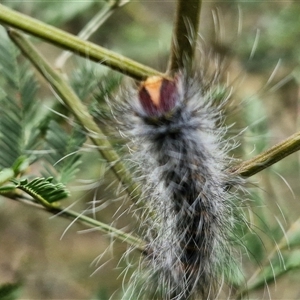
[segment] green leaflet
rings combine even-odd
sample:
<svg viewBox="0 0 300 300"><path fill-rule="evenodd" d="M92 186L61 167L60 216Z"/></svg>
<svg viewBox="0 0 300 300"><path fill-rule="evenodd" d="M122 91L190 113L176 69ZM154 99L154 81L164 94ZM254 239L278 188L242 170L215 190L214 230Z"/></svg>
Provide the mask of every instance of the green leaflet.
<svg viewBox="0 0 300 300"><path fill-rule="evenodd" d="M42 204L48 207L48 204L51 203L56 202L65 198L69 196L69 192L64 185L60 183L55 183L57 184L52 183L53 177L47 178L36 178L29 182L27 179L24 179L19 181L15 180L13 181L16 185L16 187L22 190L31 196L36 200Z"/></svg>

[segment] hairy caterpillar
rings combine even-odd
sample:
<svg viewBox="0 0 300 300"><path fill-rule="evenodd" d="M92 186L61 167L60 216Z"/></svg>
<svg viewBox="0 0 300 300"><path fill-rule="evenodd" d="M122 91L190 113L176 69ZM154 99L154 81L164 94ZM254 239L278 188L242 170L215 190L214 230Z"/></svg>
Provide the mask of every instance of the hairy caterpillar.
<svg viewBox="0 0 300 300"><path fill-rule="evenodd" d="M201 75L190 78L181 73L169 80L159 77L151 77L141 84L138 90L128 91L122 102L126 102L118 108L121 130L131 138L135 151L131 158L138 164L144 191L143 201L151 213L145 219L146 237L148 244L147 252L143 264L148 271L137 299L195 299L199 296L203 299L215 299L224 281L233 264L232 253L229 240L235 224L234 212L235 208L230 193L226 187L230 183L231 185L241 180L229 173L230 160L227 154L231 148L229 142L223 139L224 133L222 109L227 100L216 99L211 83L207 84ZM142 276L139 272L136 278ZM148 290L152 292L150 297Z"/></svg>

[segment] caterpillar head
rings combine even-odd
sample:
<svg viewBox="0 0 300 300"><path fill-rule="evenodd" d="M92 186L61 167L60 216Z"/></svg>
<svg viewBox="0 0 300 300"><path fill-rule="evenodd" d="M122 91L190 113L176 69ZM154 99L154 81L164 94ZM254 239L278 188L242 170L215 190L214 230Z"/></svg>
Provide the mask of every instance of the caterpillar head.
<svg viewBox="0 0 300 300"><path fill-rule="evenodd" d="M151 118L161 117L171 112L176 106L179 102L181 98L181 94L180 81L178 76L171 80L158 76L152 76L145 81L141 83L138 93L138 97L142 107L147 116Z"/></svg>

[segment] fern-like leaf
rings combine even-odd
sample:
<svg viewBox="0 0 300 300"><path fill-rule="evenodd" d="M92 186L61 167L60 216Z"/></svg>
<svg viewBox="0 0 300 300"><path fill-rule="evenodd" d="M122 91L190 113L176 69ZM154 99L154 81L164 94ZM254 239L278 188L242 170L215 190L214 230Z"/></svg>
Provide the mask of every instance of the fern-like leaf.
<svg viewBox="0 0 300 300"><path fill-rule="evenodd" d="M48 150L48 154L44 156L46 160L53 168L45 166L45 173L49 175L54 177L57 181L62 183L66 183L72 180L79 169L78 168L81 162L80 159L81 156L79 152L80 147L82 146L86 139L86 134L76 126L69 132L61 126L55 121L50 121L46 137L46 149Z"/></svg>
<svg viewBox="0 0 300 300"><path fill-rule="evenodd" d="M73 71L70 77L70 83L73 89L77 95L83 102L87 103L95 90L97 88L98 82L102 80L105 76L103 71L104 67L100 65L93 62L89 62L80 60L76 63L78 64L77 68Z"/></svg>
<svg viewBox="0 0 300 300"><path fill-rule="evenodd" d="M53 179L52 177L46 178L39 178L32 179L30 182L26 179L20 180L21 181L13 180L16 185L16 189L17 188L22 190L31 196L36 200L42 204L46 206L50 203L56 202L65 198L71 195L64 185L60 183L52 183Z"/></svg>
<svg viewBox="0 0 300 300"><path fill-rule="evenodd" d="M93 93L93 100L91 103L89 108L92 115L98 120L103 123L106 123L111 117L111 113L106 104L106 97L107 99L111 95L119 89L117 88L121 85L122 76L113 74L114 73L108 73L107 75L102 77L101 80L98 80L97 86Z"/></svg>
<svg viewBox="0 0 300 300"><path fill-rule="evenodd" d="M39 136L37 126L39 118L41 115L37 107L36 94L38 86L33 74L26 63L19 67L17 60L18 58L18 51L9 40L2 27L0 29L0 37L1 41L0 48L0 82L3 89L0 92L0 150L0 168L10 168L21 155L31 156L31 151L38 146Z"/></svg>

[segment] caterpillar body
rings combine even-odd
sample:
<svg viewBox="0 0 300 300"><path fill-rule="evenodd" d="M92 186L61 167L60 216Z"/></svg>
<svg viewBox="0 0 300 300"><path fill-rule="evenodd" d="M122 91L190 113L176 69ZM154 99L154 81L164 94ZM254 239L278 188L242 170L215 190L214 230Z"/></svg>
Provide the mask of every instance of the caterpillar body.
<svg viewBox="0 0 300 300"><path fill-rule="evenodd" d="M143 82L137 90L129 91L122 100L126 102L119 111L121 115L121 129L132 141L135 149L132 158L138 166L141 174L140 179L144 189L143 202L150 211L149 216L145 219L146 239L148 244L146 256L143 261L143 270L148 270L144 283L137 299L172 299L176 300L191 299L215 299L224 282L224 278L233 264L230 236L235 225L234 208L230 193L226 187L229 183L238 183L240 178L235 178L228 170L231 162L227 154L230 149L229 143L223 138L226 130L223 125L222 107L226 101L216 100L213 92L199 75L192 79L180 73L171 80L154 76ZM152 290L151 297L147 290ZM139 272L137 277L143 276Z"/></svg>

